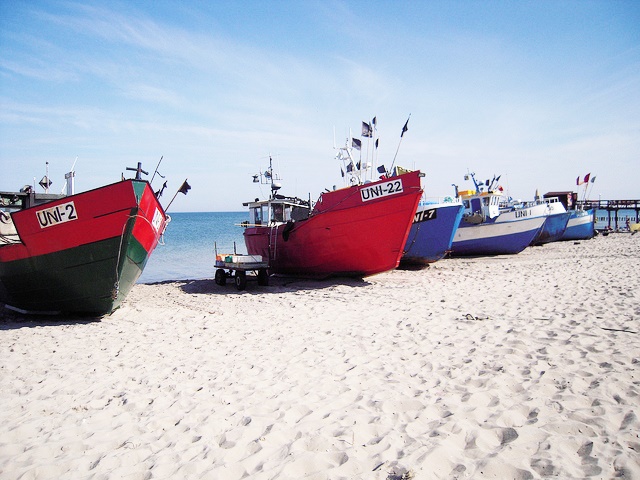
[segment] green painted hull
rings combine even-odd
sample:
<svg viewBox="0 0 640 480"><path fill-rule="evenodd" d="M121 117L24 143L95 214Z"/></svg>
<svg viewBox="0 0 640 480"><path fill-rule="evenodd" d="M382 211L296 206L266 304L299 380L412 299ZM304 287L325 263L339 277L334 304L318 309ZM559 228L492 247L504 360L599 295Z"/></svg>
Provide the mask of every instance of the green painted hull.
<svg viewBox="0 0 640 480"><path fill-rule="evenodd" d="M71 312L97 316L110 313L121 304L141 274L166 225L166 215L147 181L126 180L79 194L29 206L12 213L11 218L21 241L0 245L0 302L17 309L32 312Z"/></svg>
<svg viewBox="0 0 640 480"><path fill-rule="evenodd" d="M0 266L5 298L0 299L12 307L31 312L72 312L95 315L102 315L110 313L119 306L140 276L149 257L142 245L132 235L125 235L120 248L121 237L117 237L49 254L2 264Z"/></svg>

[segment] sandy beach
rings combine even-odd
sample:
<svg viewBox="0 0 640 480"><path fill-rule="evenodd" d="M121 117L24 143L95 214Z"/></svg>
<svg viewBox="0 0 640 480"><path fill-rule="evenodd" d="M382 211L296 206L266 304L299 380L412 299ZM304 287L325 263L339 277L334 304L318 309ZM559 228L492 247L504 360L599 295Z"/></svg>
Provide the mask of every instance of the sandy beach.
<svg viewBox="0 0 640 480"><path fill-rule="evenodd" d="M316 282L274 277L267 288L251 282L244 292L203 279L135 286L122 308L102 319L28 317L0 309L0 479L373 479L534 478L640 479L640 235L614 234L586 241L555 243L529 248L515 256L442 260L423 270L397 270L361 280L341 279Z"/></svg>

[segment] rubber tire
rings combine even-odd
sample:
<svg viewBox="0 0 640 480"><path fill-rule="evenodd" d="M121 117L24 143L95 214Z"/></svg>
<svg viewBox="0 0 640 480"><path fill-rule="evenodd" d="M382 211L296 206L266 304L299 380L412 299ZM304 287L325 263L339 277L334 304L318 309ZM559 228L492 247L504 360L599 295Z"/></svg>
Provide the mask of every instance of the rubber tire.
<svg viewBox="0 0 640 480"><path fill-rule="evenodd" d="M242 271L236 271L234 278L237 290L241 291L245 289L247 284L246 272Z"/></svg>
<svg viewBox="0 0 640 480"><path fill-rule="evenodd" d="M222 269L217 269L215 273L215 282L217 285L224 286L226 285L226 274L224 270Z"/></svg>
<svg viewBox="0 0 640 480"><path fill-rule="evenodd" d="M259 286L268 286L269 284L269 276L266 269L260 269L258 270L257 281Z"/></svg>

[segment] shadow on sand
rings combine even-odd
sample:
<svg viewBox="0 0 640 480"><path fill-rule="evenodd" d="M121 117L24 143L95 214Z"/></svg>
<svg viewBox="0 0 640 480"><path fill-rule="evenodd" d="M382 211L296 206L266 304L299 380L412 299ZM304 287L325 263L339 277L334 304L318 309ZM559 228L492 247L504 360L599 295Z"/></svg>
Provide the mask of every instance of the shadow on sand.
<svg viewBox="0 0 640 480"><path fill-rule="evenodd" d="M33 313L25 313L14 310L0 302L0 330L9 330L13 329L49 326L74 325L95 323L100 322L104 316L87 315L64 313L51 314Z"/></svg>
<svg viewBox="0 0 640 480"><path fill-rule="evenodd" d="M156 285L177 284L182 292L192 295L248 295L279 294L298 291L330 289L342 286L347 286L352 288L365 287L371 284L366 279L345 277L337 277L320 280L288 277L276 275L269 277L269 286L259 286L255 277L249 275L246 290L237 290L232 279L228 279L225 286L217 285L213 279L186 280L172 280L145 284L151 286ZM36 313L26 313L14 310L0 302L0 331L4 330L50 326L72 325L96 323L110 315L96 316L67 313L48 314Z"/></svg>
<svg viewBox="0 0 640 480"><path fill-rule="evenodd" d="M183 292L190 294L209 294L230 295L249 294L253 295L260 294L280 294L284 292L311 290L331 289L338 286L363 287L371 285L366 279L358 278L348 278L338 277L321 280L287 277L274 275L269 278L269 284L266 286L259 286L256 279L248 276L248 282L245 290L238 290L235 286L232 279L228 279L226 285L217 285L213 279L191 280L186 280L178 282L159 282L160 284L167 283L183 283L180 287Z"/></svg>

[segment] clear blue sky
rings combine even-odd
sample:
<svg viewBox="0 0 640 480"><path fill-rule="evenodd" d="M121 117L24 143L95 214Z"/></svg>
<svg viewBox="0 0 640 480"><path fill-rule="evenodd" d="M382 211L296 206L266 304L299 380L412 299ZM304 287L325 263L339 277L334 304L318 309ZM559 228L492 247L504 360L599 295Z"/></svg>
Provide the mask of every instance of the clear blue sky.
<svg viewBox="0 0 640 480"><path fill-rule="evenodd" d="M325 188L342 184L340 165L334 157L334 127L338 143L343 143L350 127L357 134L363 121L377 117L380 137L379 163L391 164L405 120L412 114L396 163L425 171L424 186L429 196L452 195L451 183L470 187L462 178L468 169L487 179L502 174L501 182L513 197L531 200L535 191L576 190L576 176L596 175L589 198L640 198L638 174L640 163L640 2L634 1L268 1L140 1L132 2L0 1L0 190L12 190L42 177L47 160L55 192L77 156L76 190L85 190L118 180L125 167L141 163L152 172L163 155L160 171L169 182L164 205L187 177L193 190L176 198L172 211L241 211L243 202L268 193L251 182L251 175L266 168L271 153L284 181L283 193L314 198Z"/></svg>

